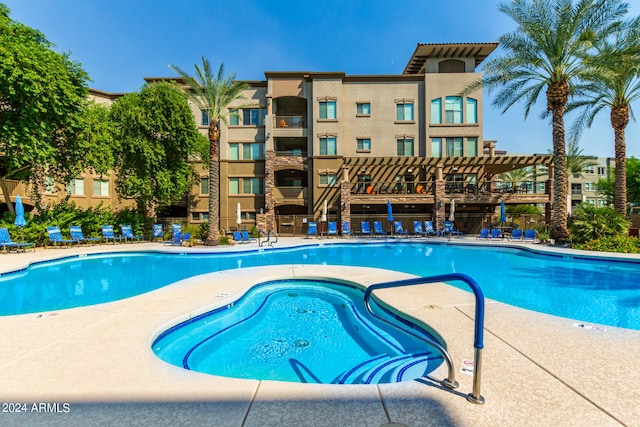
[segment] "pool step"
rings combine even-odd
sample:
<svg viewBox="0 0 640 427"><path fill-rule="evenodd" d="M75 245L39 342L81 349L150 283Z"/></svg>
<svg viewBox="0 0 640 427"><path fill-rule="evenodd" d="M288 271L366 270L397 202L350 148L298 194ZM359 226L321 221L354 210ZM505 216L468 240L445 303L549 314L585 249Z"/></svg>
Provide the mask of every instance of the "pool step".
<svg viewBox="0 0 640 427"><path fill-rule="evenodd" d="M344 384L369 384L398 382L418 378L424 375L425 371L429 370L429 363L440 363L441 356L435 356L430 352L425 353L408 354L392 357L385 355L378 356L358 365L340 377L339 383Z"/></svg>

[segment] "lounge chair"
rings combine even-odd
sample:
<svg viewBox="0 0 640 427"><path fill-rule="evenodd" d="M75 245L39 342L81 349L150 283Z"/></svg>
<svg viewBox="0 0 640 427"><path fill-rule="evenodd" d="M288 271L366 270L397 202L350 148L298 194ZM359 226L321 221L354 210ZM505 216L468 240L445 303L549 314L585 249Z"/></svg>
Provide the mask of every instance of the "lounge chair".
<svg viewBox="0 0 640 427"><path fill-rule="evenodd" d="M456 229L451 221L445 220L444 223L444 229L440 232L441 236L447 235L452 236L462 236L462 232Z"/></svg>
<svg viewBox="0 0 640 427"><path fill-rule="evenodd" d="M132 229L131 225L121 225L121 228L122 236L126 243L127 240L134 241L141 241L144 237L140 235L134 235Z"/></svg>
<svg viewBox="0 0 640 427"><path fill-rule="evenodd" d="M488 239L490 234L490 230L487 228L482 228L480 231L479 236L477 236L477 239Z"/></svg>
<svg viewBox="0 0 640 427"><path fill-rule="evenodd" d="M523 241L523 230L521 229L513 229L510 238L510 240L514 241Z"/></svg>
<svg viewBox="0 0 640 427"><path fill-rule="evenodd" d="M402 221L394 221L394 232L395 234L400 236L409 237L409 232L405 230L404 230L403 226Z"/></svg>
<svg viewBox="0 0 640 427"><path fill-rule="evenodd" d="M374 235L385 235L389 234L387 232L383 230L381 221L374 221Z"/></svg>
<svg viewBox="0 0 640 427"><path fill-rule="evenodd" d="M101 238L89 237L85 237L82 230L81 226L70 226L69 228L71 239L77 240L79 244L86 243L97 243L101 241Z"/></svg>
<svg viewBox="0 0 640 427"><path fill-rule="evenodd" d="M177 245L182 246L184 242L188 241L191 237L191 233L183 233L181 224L172 224L172 239L169 243L172 245Z"/></svg>
<svg viewBox="0 0 640 427"><path fill-rule="evenodd" d="M336 236L338 235L337 224L336 222L328 222L327 229L327 237L332 236Z"/></svg>
<svg viewBox="0 0 640 427"><path fill-rule="evenodd" d="M424 232L427 233L428 236L435 236L438 234L433 225L432 221L425 221L424 224Z"/></svg>
<svg viewBox="0 0 640 427"><path fill-rule="evenodd" d="M33 247L35 252L35 244L32 242L15 242L11 240L9 233L7 228L0 228L0 243L4 251L8 252L12 250L20 251L20 250L24 251L28 248Z"/></svg>
<svg viewBox="0 0 640 427"><path fill-rule="evenodd" d="M121 241L123 237L115 235L114 230L112 225L102 225L101 230L102 228L102 231L103 239L108 243L110 239L114 244L117 241Z"/></svg>
<svg viewBox="0 0 640 427"><path fill-rule="evenodd" d="M51 226L46 228L50 242L55 246L58 246L58 244L65 246L69 244L72 245L79 242L78 240L70 239L63 239L60 228L57 226Z"/></svg>
<svg viewBox="0 0 640 427"><path fill-rule="evenodd" d="M524 231L523 240L524 241L530 241L532 242L537 240L537 233L535 229L528 229Z"/></svg>
<svg viewBox="0 0 640 427"><path fill-rule="evenodd" d="M152 227L152 238L153 240L158 239L162 240L163 238L163 228L162 224L153 224Z"/></svg>
<svg viewBox="0 0 640 427"><path fill-rule="evenodd" d="M248 243L248 235L246 241L245 239L240 231L234 231L232 232L234 241L239 244Z"/></svg>
<svg viewBox="0 0 640 427"><path fill-rule="evenodd" d="M241 235L244 241L247 242L256 242L257 240L257 239L250 237L249 233L245 230L241 230Z"/></svg>
<svg viewBox="0 0 640 427"><path fill-rule="evenodd" d="M503 238L501 230L498 228L494 228L491 230L490 239L493 240L501 239Z"/></svg>
<svg viewBox="0 0 640 427"><path fill-rule="evenodd" d="M419 236L428 236L428 233L424 231L422 223L422 221L418 220L417 221L413 221L413 234Z"/></svg>
<svg viewBox="0 0 640 427"><path fill-rule="evenodd" d="M361 234L364 236L372 236L372 232L370 228L370 223L367 221L362 221L361 224Z"/></svg>
<svg viewBox="0 0 640 427"><path fill-rule="evenodd" d="M309 222L308 224L308 228L306 233L306 237L309 238L311 236L317 236L317 222Z"/></svg>
<svg viewBox="0 0 640 427"><path fill-rule="evenodd" d="M342 237L347 236L351 236L351 231L350 222L344 221L341 225L341 233Z"/></svg>

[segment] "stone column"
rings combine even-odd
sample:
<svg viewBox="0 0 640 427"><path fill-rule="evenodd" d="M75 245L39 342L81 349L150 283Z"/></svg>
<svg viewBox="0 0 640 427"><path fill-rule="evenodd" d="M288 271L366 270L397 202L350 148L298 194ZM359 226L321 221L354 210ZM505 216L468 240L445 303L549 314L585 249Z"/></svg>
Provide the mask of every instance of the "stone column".
<svg viewBox="0 0 640 427"><path fill-rule="evenodd" d="M344 166L342 177L340 184L340 220L343 222L347 222L351 223L351 203L350 198L351 194L350 187L351 187L349 177L349 168Z"/></svg>
<svg viewBox="0 0 640 427"><path fill-rule="evenodd" d="M443 171L441 166L436 168L436 173L434 185L434 206L433 210L434 224L434 228L437 230L441 230L444 228L446 195L445 190L445 182L443 178Z"/></svg>
<svg viewBox="0 0 640 427"><path fill-rule="evenodd" d="M271 230L275 230L275 173L274 169L275 161L275 151L271 149L267 149L265 159L265 188L266 186L264 215L265 213L264 228L265 231Z"/></svg>

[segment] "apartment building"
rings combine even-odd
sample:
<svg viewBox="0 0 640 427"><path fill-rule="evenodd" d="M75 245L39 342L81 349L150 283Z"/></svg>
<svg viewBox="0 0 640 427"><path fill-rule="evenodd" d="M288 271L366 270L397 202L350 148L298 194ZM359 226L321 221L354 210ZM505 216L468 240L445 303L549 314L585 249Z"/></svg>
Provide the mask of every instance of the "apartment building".
<svg viewBox="0 0 640 427"><path fill-rule="evenodd" d="M589 203L599 207L604 207L607 203L606 197L597 192L597 181L608 177L615 167L615 158L593 157L588 157L589 163L580 174L571 174L569 177L569 195L570 201L569 206L570 214L581 203Z"/></svg>
<svg viewBox="0 0 640 427"><path fill-rule="evenodd" d="M464 97L459 95L466 86L481 76L476 69L496 47L498 43L456 43L452 44L418 44L401 74L389 75L348 75L342 72L265 71L265 80L249 81L243 99L227 108L234 113L227 124L222 124L220 146L220 216L222 229L255 226L285 234L303 234L307 222L319 219L326 203L329 220L351 222L357 231L361 220L385 218L389 203L398 218L430 220L440 227L454 205L457 224L471 233L479 228L501 202L544 204L549 214L553 182L549 179L534 191L513 188L509 192L499 188L497 174L525 167L551 166L551 155L498 155L495 141L485 140L483 132L483 99L481 90ZM118 208L123 202L114 197L112 178L82 176L65 188L73 198L91 204L101 201ZM200 164L195 164L202 179L171 213L193 223L208 221L208 171ZM208 117L192 105L193 114L201 132L207 135ZM121 95L92 90L91 95L97 102L108 104ZM237 224L237 205L241 210L242 224ZM149 82L174 78L145 78Z"/></svg>

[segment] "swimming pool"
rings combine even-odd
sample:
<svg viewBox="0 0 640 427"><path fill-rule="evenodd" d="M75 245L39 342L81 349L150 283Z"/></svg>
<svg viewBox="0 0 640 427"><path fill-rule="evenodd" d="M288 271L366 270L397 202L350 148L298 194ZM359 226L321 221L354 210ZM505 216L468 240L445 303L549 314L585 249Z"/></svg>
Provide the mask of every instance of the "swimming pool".
<svg viewBox="0 0 640 427"><path fill-rule="evenodd" d="M640 330L640 262L602 259L573 255L544 254L530 249L427 241L382 241L351 243L314 244L300 247L211 254L175 254L150 252L89 255L36 264L24 270L0 276L0 315L40 312L101 303L138 295L197 274L248 267L285 264L326 264L383 268L423 276L458 272L471 276L480 284L486 297L520 307L581 321Z"/></svg>
<svg viewBox="0 0 640 427"><path fill-rule="evenodd" d="M281 280L257 285L236 301L178 324L161 333L152 346L154 353L167 362L186 369L216 375L238 378L326 384L373 384L405 381L423 377L438 367L444 360L441 354L431 346L370 316L363 303L363 290L353 285L322 280ZM438 342L432 334L414 324L411 331ZM409 324L405 318L406 324L397 322L400 328Z"/></svg>

